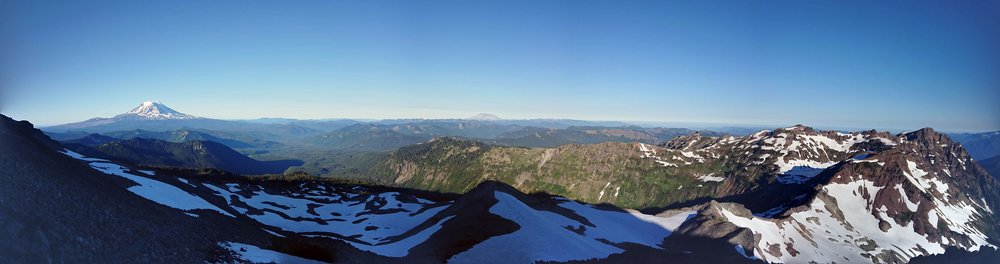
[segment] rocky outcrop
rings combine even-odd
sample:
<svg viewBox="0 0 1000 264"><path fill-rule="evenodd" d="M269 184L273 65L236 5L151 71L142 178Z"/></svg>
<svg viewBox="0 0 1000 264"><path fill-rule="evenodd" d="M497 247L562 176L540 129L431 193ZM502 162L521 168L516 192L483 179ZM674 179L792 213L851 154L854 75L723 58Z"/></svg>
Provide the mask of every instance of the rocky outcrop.
<svg viewBox="0 0 1000 264"><path fill-rule="evenodd" d="M860 133L866 137L877 137L881 143L867 146L850 145L846 154L863 155L840 161L824 170L817 178L814 191L802 205L788 208L781 214L752 214L741 205L710 203L699 210L699 216L678 230L728 241L746 248L755 257L770 262L861 262L894 263L905 262L914 257L942 253L950 246L972 252L984 247L993 247L996 240L997 181L976 164L961 146L930 128L890 137L876 133ZM752 233L753 240L747 244L746 235L739 236L737 230ZM811 131L797 128L802 133ZM860 142L877 143L870 140Z"/></svg>

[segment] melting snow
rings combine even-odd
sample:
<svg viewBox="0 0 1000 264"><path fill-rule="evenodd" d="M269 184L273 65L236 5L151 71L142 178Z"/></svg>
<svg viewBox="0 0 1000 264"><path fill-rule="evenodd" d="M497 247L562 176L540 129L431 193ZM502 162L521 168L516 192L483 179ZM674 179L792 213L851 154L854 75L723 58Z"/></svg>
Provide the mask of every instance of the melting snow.
<svg viewBox="0 0 1000 264"><path fill-rule="evenodd" d="M859 254L866 252L862 247L875 247L873 254L885 250L898 252L905 260L918 255L923 255L922 249L931 254L939 254L944 252L944 248L938 243L930 242L928 238L915 232L912 221L904 226L897 223L886 215L884 206L879 209L872 208L872 197L885 189L874 186L872 181L861 180L844 184L831 184L823 187L822 192L832 197L836 204L828 206L824 199L814 199L808 209L793 213L783 220L775 220L753 217L749 218L741 217L721 208L719 213L735 225L748 228L760 236L760 240L756 242L755 255L769 262L805 262L814 261L825 262L832 261L854 263L871 262ZM972 207L951 207L950 212L944 213L949 224L962 224L970 214L965 212ZM976 249L981 245L987 245L983 236L974 233L972 249ZM826 208L839 208L839 213L843 216L844 222L838 220ZM883 232L879 227L880 220L885 220L889 225L888 231ZM785 244L792 243L797 254L793 256ZM780 252L773 254L768 252L773 244ZM915 209L915 204L907 204L908 209ZM862 190L869 194L869 199L864 198ZM931 221L936 221L937 217L933 212Z"/></svg>
<svg viewBox="0 0 1000 264"><path fill-rule="evenodd" d="M809 166L796 166L780 175L778 175L777 179L780 183L787 184L801 184L813 178L822 172L827 167L817 168Z"/></svg>
<svg viewBox="0 0 1000 264"><path fill-rule="evenodd" d="M656 156L656 151L653 147L648 147L643 143L638 143L642 153L641 158L646 158L653 159L655 163L665 167L677 167L677 165L663 161L661 157Z"/></svg>
<svg viewBox="0 0 1000 264"><path fill-rule="evenodd" d="M712 176L715 174L711 173L707 175L697 175L696 178L704 182L721 182L725 180L725 178L716 176Z"/></svg>
<svg viewBox="0 0 1000 264"><path fill-rule="evenodd" d="M260 248L252 245L232 242L224 242L219 244L222 247L234 253L234 255L244 261L251 263L324 263L318 261L310 260L270 250Z"/></svg>
<svg viewBox="0 0 1000 264"><path fill-rule="evenodd" d="M734 245L734 247L735 251L745 258L753 260L757 260L760 258L756 258L758 257L748 255L743 247L739 245Z"/></svg>
<svg viewBox="0 0 1000 264"><path fill-rule="evenodd" d="M126 168L116 164L101 161L107 161L100 159L88 158L72 151L64 150L63 153L73 158L84 161L90 162L89 166L106 174L114 175L122 177L132 181L138 184L137 186L128 187L127 190L144 198L175 209L186 210L202 209L213 210L225 215L232 217L234 216L222 210L201 198L186 192L172 185L158 181L128 173Z"/></svg>
<svg viewBox="0 0 1000 264"><path fill-rule="evenodd" d="M521 227L513 233L493 237L451 258L448 262L463 263L530 263L540 261L562 261L604 258L611 254L620 253L622 249L601 241L604 240L613 243L631 242L658 248L662 240L681 224L696 213L692 211L680 213L667 217L661 217L646 215L633 211L626 213L600 210L591 206L569 201L563 202L560 206L571 210L589 220L594 226L588 226L559 214L546 211L536 210L526 205L511 195L497 191L494 196L500 201L492 207L489 212L514 221ZM583 228L582 234L569 230Z"/></svg>
<svg viewBox="0 0 1000 264"><path fill-rule="evenodd" d="M423 230L416 234L405 238L401 240L390 243L375 245L365 245L356 243L352 243L352 245L359 249L375 253L380 255L392 257L403 257L409 254L409 250L430 238L429 237L441 229L443 224L455 216L450 216L443 219L436 224Z"/></svg>
<svg viewBox="0 0 1000 264"><path fill-rule="evenodd" d="M916 163L908 160L906 160L909 171L904 173L908 179L922 191L928 193L932 189L936 190L940 194L948 196L947 191L949 186L935 177L925 178L928 173L918 167Z"/></svg>
<svg viewBox="0 0 1000 264"><path fill-rule="evenodd" d="M906 194L906 193L901 184L896 184L895 188L900 195L902 200L905 204L908 210L912 212L916 212L918 208L918 204L911 202Z"/></svg>
<svg viewBox="0 0 1000 264"><path fill-rule="evenodd" d="M893 146L898 145L890 139L883 138L881 137L874 138L879 141L885 145L889 146Z"/></svg>
<svg viewBox="0 0 1000 264"><path fill-rule="evenodd" d="M425 221L446 207L429 204L428 200L421 203L400 202L397 197L401 193L393 192L379 193L361 201L344 200L338 195L325 196L323 200L291 197L271 194L261 191L253 191L251 196L245 197L236 193L234 186L226 186L222 188L212 185L204 184L224 197L238 211L264 224L295 232L324 232L341 234L346 236L359 235L355 239L371 244L390 242L389 238L403 233ZM369 203L381 204L380 209L393 211L381 214L372 213L367 207ZM248 214L250 208L263 211L263 214ZM376 230L366 230L366 226L377 226ZM237 199L242 203L234 203L233 198ZM248 208L235 204L245 204ZM422 211L423 207L433 207ZM375 203L376 199L384 202Z"/></svg>
<svg viewBox="0 0 1000 264"><path fill-rule="evenodd" d="M73 151L67 149L63 149L62 153L75 159L91 162L98 161L108 161L104 159L93 158L89 158L82 155Z"/></svg>
<svg viewBox="0 0 1000 264"><path fill-rule="evenodd" d="M390 192L374 194L362 200L357 200L358 194L341 194L315 195L298 197L270 194L263 191L255 191L248 197L237 194L240 190L237 185L232 184L221 187L205 184L205 186L219 193L236 210L261 223L288 231L340 239L338 236L329 236L323 234L336 234L351 237L345 240L357 248L385 256L396 257L404 257L412 247L422 242L439 229L441 224L450 218L443 219L435 225L422 230L418 234L394 241L394 237L399 236L423 223L447 206L416 198L416 203L399 201L399 192ZM249 214L251 208L257 210L261 210L263 214ZM383 212L377 213L371 209L372 204ZM238 199L241 203L237 203L232 200Z"/></svg>
<svg viewBox="0 0 1000 264"><path fill-rule="evenodd" d="M222 210L201 198L189 193L169 184L147 178L126 173L126 168L116 164L100 162L95 162L90 164L91 167L107 174L121 176L140 185L128 187L127 190L149 200L174 208L182 210L187 210L202 209L213 210L227 216L234 217L229 212Z"/></svg>
<svg viewBox="0 0 1000 264"><path fill-rule="evenodd" d="M598 200L602 199L603 196L605 192L605 189L609 186L611 182L608 182L602 189L599 193L599 196Z"/></svg>

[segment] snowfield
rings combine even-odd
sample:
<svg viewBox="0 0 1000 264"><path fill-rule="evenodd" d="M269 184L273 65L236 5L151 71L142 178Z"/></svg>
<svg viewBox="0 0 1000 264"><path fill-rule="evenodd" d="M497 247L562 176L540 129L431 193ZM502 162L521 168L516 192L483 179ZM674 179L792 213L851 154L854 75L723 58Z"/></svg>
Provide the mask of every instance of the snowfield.
<svg viewBox="0 0 1000 264"><path fill-rule="evenodd" d="M199 183L178 177L180 184L208 190L225 200L227 208L267 226L308 236L316 236L342 240L361 250L389 257L406 257L412 248L426 241L455 216L447 216L433 222L432 218L451 204L434 202L395 192L370 193L356 188L334 189L302 185L294 192L272 193L253 185ZM643 214L637 211L610 211L560 198L558 206L573 211L594 225L587 225L557 213L535 210L509 194L497 191L493 194L499 201L489 212L516 222L520 228L513 233L493 237L451 258L452 262L519 262L580 260L594 258L604 258L611 254L624 252L614 243L635 243L657 248L668 235L697 212L692 211L661 217ZM235 216L200 197L157 179L154 171L137 171L145 177L130 173L131 169L103 160L87 158L77 153L65 151L66 155L87 162L92 168L107 174L119 176L137 183L127 189L137 195L155 202L184 211L191 217L202 217L191 210L202 209L215 211L227 216ZM244 261L254 262L309 263L315 262L245 244L224 242L220 246L231 250ZM408 237L403 234L424 226ZM512 250L519 254L509 254Z"/></svg>
<svg viewBox="0 0 1000 264"><path fill-rule="evenodd" d="M835 204L829 204L823 199L814 199L807 210L793 213L787 218L780 220L754 217L750 218L741 217L721 208L718 213L737 226L747 228L760 237L753 255L769 262L800 263L818 260L844 260L848 263L862 263L873 262L865 254L870 256L884 252L895 252L905 260L919 255L944 253L944 248L941 244L929 241L930 237L921 235L915 230L912 221L907 225L899 225L885 214L885 207L873 208L872 201L864 196L874 197L880 192L896 192L897 188L876 187L873 182L866 180L859 180L844 184L831 184L823 187L822 192L832 198ZM978 250L982 246L991 246L979 237L973 237L974 245L965 248L972 251ZM880 229L880 220L886 223L890 226L885 232ZM949 224L966 224L959 221L949 220ZM968 213L950 217L963 219ZM839 212L831 212L826 208L839 208ZM844 221L838 221L836 215L843 215ZM906 205L910 208L916 210L916 205Z"/></svg>
<svg viewBox="0 0 1000 264"><path fill-rule="evenodd" d="M227 216L234 217L233 215L215 206L201 198L184 191L174 186L148 178L127 173L128 170L124 167L113 163L105 162L92 162L95 161L103 161L105 160L87 158L68 150L65 153L69 156L83 161L87 161L92 168L107 174L119 176L125 178L138 184L137 186L127 187L128 190L142 197L160 204L185 211L199 209L204 209L216 211Z"/></svg>
<svg viewBox="0 0 1000 264"><path fill-rule="evenodd" d="M448 206L417 198L413 198L402 201L398 192L387 192L374 195L365 195L354 193L329 193L324 190L306 190L302 193L275 195L258 190L248 197L237 194L241 190L238 184L228 184L222 187L209 184L202 185L216 192L225 199L230 208L263 224L288 231L345 240L357 248L393 258L406 256L411 248L423 242L439 229L450 217L445 218L415 235L404 237L399 236L424 222ZM130 173L128 168L99 159L88 158L66 149L63 154L87 162L93 168L101 172L122 177L139 184L126 189L141 197L185 212L192 217L201 217L197 214L186 211L200 209L212 210L231 217L236 217L199 197L170 184ZM267 252L255 247L248 252ZM146 170L141 173L151 176L156 174ZM186 184L191 183L178 177Z"/></svg>
<svg viewBox="0 0 1000 264"><path fill-rule="evenodd" d="M221 187L209 184L203 184L225 198L233 209L263 224L284 230L297 233L345 240L358 248L384 256L399 257L405 256L410 248L418 244L434 233L447 218L413 236L406 237L400 240L394 238L416 227L447 207L447 204L440 204L421 199L405 202L396 198L403 194L396 192L388 192L371 195L350 193L329 193L321 189L306 189L301 192L280 195L270 194L261 190L251 191L252 195L246 196L238 194L241 190L239 184L228 184Z"/></svg>
<svg viewBox="0 0 1000 264"><path fill-rule="evenodd" d="M252 245L232 242L219 243L220 246L230 251L243 262L250 263L278 263L301 264L318 264L322 262L301 258L270 250L260 248Z"/></svg>
<svg viewBox="0 0 1000 264"><path fill-rule="evenodd" d="M604 258L612 254L624 252L621 248L602 242L604 240L613 243L631 242L659 248L662 241L675 229L691 217L695 212L680 213L668 218L646 215L636 212L617 212L600 210L588 205L570 201L563 201L560 206L571 210L589 220L595 226L589 226L557 213L536 210L526 205L516 198L503 192L496 192L495 197L500 201L491 208L489 212L514 221L519 225L520 229L510 234L493 237L451 258L448 262L459 263L530 263L538 261L562 261ZM582 235L567 228L582 229Z"/></svg>

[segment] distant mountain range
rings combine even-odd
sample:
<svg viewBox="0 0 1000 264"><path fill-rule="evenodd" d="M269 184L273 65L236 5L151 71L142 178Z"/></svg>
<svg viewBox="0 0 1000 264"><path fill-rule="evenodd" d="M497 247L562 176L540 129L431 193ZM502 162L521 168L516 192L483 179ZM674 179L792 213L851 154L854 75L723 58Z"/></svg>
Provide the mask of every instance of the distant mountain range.
<svg viewBox="0 0 1000 264"><path fill-rule="evenodd" d="M305 163L295 170L328 175L343 176L369 169L374 161L385 154L367 154L363 153L384 153L431 140L437 137L449 137L473 140L496 146L550 148L571 144L594 144L610 142L634 142L654 145L660 144L697 131L681 128L652 128L633 126L622 123L551 119L527 120L505 120L490 114L482 114L465 119L443 119L439 120L405 119L369 121L365 122L344 119L302 120L277 118L237 121L202 118L182 113L157 102L145 102L129 111L111 118L97 118L82 122L44 128L49 136L66 143L94 146L118 140L141 138L155 139L179 143L198 140L219 143L258 160L301 160ZM973 134L951 134L956 140L968 148L971 155L979 161L1000 155L1000 132ZM701 130L699 134L705 136L721 136L727 133ZM738 135L750 134L748 129L724 128Z"/></svg>
<svg viewBox="0 0 1000 264"><path fill-rule="evenodd" d="M132 110L111 118L97 118L81 122L43 128L47 134L60 141L89 145L108 142L112 138L120 139L147 138L176 142L192 140L205 140L221 143L249 154L271 153L285 147L332 151L388 151L443 136L473 139L498 145L532 147L553 147L566 144L588 144L604 142L642 142L652 144L663 142L677 136L688 134L691 130L676 128L645 128L617 122L598 122L556 119L518 120L504 120L490 114L482 114L466 119L446 119L434 120L412 119L383 120L368 122L349 120L300 120L276 118L236 121L202 118L182 113L157 102L145 102Z"/></svg>
<svg viewBox="0 0 1000 264"><path fill-rule="evenodd" d="M973 157L978 160L985 160L1000 155L1000 131L993 131L995 132L974 133L949 134L949 136L966 147L966 148Z"/></svg>
<svg viewBox="0 0 1000 264"><path fill-rule="evenodd" d="M484 142L498 145L528 147L555 147L568 144L592 144L608 142L638 142L650 144L656 144L668 141L676 137L690 134L697 131L681 128L646 128L635 126L611 127L577 126L573 126L562 129L530 127L501 134L491 140L484 140ZM698 131L707 135L722 135L722 133L707 131Z"/></svg>
<svg viewBox="0 0 1000 264"><path fill-rule="evenodd" d="M189 139L215 141L234 148L273 148L280 144L305 145L321 149L361 151L385 151L425 141L438 136L447 136L489 140L496 139L493 143L520 146L552 146L556 144L601 142L605 140L617 141L638 140L622 133L616 135L579 131L561 131L577 127L620 127L625 130L642 129L619 122L597 122L559 119L511 120L501 119L491 114L481 114L465 119L442 119L436 120L414 119L395 119L366 122L345 119L329 120L301 120L276 118L234 121L198 117L182 113L159 102L148 101L125 113L109 118L96 118L80 122L42 128L52 137L63 141L80 139L94 133L121 139L141 137L180 142ZM546 129L556 133L540 139L516 138L516 135L527 135ZM654 143L653 139L647 138L645 142Z"/></svg>
<svg viewBox="0 0 1000 264"><path fill-rule="evenodd" d="M995 157L988 159L980 161L979 162L984 169L999 180L1000 180L1000 156L995 156Z"/></svg>
<svg viewBox="0 0 1000 264"><path fill-rule="evenodd" d="M110 118L93 118L85 121L42 128L48 132L55 132L59 133L74 132L102 133L106 132L138 129L154 131L163 131L183 129L202 129L228 131L232 130L241 131L261 131L281 135L307 135L327 132L354 124L363 123L371 123L379 125L392 125L411 124L428 122L449 123L489 122L499 126L531 126L549 128L564 128L572 126L626 126L630 124L619 122L591 121L557 119L505 120L491 114L481 114L465 119L439 119L435 120L419 119L390 119L365 122L346 119L305 120L281 118L266 118L250 120L223 120L199 117L182 113L171 108L157 101L146 101L129 111Z"/></svg>
<svg viewBox="0 0 1000 264"><path fill-rule="evenodd" d="M133 138L124 140L117 140L88 146L73 144L65 145L71 150L89 156L122 161L149 166L189 168L215 168L241 174L281 174L289 167L302 165L301 161L292 160L276 161L258 161L250 158L222 144L211 141L190 140L180 143L144 138ZM97 138L91 135L88 139ZM108 140L106 138L94 141Z"/></svg>
<svg viewBox="0 0 1000 264"><path fill-rule="evenodd" d="M269 140L314 135L322 132L308 127L292 124L267 124L239 121L222 120L198 117L181 113L158 102L144 102L139 106L125 113L109 118L95 118L80 122L42 128L47 132L51 133L72 134L106 133L116 131L142 130L162 132L163 131L193 129L225 131L260 134Z"/></svg>
<svg viewBox="0 0 1000 264"><path fill-rule="evenodd" d="M275 147L280 145L280 143L263 138L272 138L268 136L260 137L251 133L232 133L220 131L203 130L181 129L182 130L164 131L149 131L141 130L119 131L108 132L103 134L107 136L119 139L127 139L142 138L155 139L179 143L196 140L216 142L227 146L231 148L258 148Z"/></svg>

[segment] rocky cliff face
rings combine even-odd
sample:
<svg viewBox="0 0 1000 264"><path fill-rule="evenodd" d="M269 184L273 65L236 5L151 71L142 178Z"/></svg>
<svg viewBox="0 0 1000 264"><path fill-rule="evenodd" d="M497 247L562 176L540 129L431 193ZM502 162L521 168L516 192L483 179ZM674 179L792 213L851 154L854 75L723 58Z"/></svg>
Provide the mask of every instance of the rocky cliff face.
<svg viewBox="0 0 1000 264"><path fill-rule="evenodd" d="M692 205L714 199L726 202L740 202L755 212L763 212L781 206L788 208L800 205L815 192L814 188L828 178L841 165L853 160L863 160L873 155L902 150L941 157L942 161L957 166L971 162L959 145L932 131L917 131L911 134L892 135L886 132L866 131L847 133L817 130L799 125L770 131L761 131L744 137L724 136L706 136L698 132L679 137L660 145L637 143L609 143L586 145L571 144L553 148L523 148L501 147L454 139L441 139L401 149L376 166L375 173L388 182L414 188L462 193L484 180L496 180L510 184L525 192L543 191L589 202L604 202L632 208L669 207ZM912 143L908 136L916 137L930 132L934 143L921 147ZM766 212L773 215L781 211Z"/></svg>
<svg viewBox="0 0 1000 264"><path fill-rule="evenodd" d="M885 132L869 131L846 133L831 131L818 131L805 126L798 125L771 131L762 131L743 137L708 137L697 134L680 137L659 146L639 146L645 158L654 159L661 166L671 168L674 175L693 177L708 182L715 182L712 198L742 203L756 212L781 206L792 207L800 204L813 193L814 187L824 179L821 175L829 175L828 169L850 160L863 159L872 154L891 149L897 144L898 137ZM779 211L771 211L766 214L773 214Z"/></svg>
<svg viewBox="0 0 1000 264"><path fill-rule="evenodd" d="M785 160L775 160L776 167L801 160L814 164L832 163L816 178L815 190L804 204L790 208L779 207L765 214L753 214L741 205L712 203L704 206L695 221L681 228L682 232L717 238L727 238L746 249L747 255L771 262L884 262L888 263L905 262L916 256L944 253L947 246L973 251L996 244L998 224L996 220L998 185L962 148L946 137L927 128L913 132L889 137L883 133L861 133L850 136L833 134L843 141L854 142L851 146L833 149L834 142L825 143L827 148L811 148L807 151L776 152ZM762 149L770 149L772 140L763 138ZM746 238L746 230L753 234L752 242ZM764 133L756 136L776 135L772 133ZM838 161L842 157L853 157Z"/></svg>

